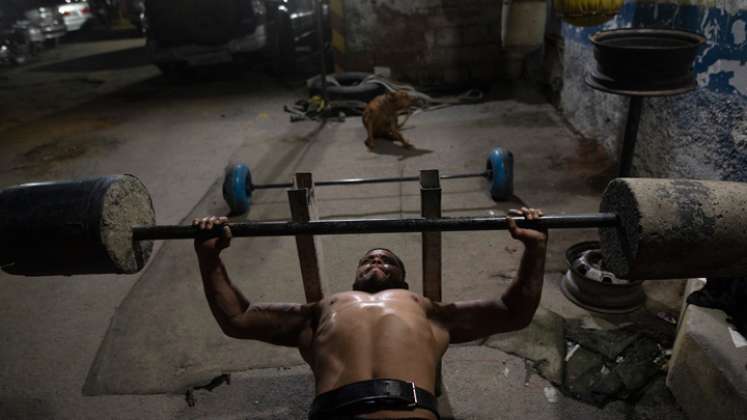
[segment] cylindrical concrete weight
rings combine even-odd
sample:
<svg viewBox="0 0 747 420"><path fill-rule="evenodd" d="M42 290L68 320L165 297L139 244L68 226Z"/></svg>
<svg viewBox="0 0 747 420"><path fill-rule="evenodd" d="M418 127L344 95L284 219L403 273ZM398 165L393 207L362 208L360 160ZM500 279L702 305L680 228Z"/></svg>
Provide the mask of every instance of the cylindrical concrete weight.
<svg viewBox="0 0 747 420"><path fill-rule="evenodd" d="M152 241L132 241L132 225L155 225L155 216L150 196L141 181L132 175L120 175L76 181L25 184L0 191L0 264L5 272L30 276L111 273L134 273L143 268L152 250Z"/></svg>
<svg viewBox="0 0 747 420"><path fill-rule="evenodd" d="M747 275L747 183L668 179L621 178L612 181L605 190L600 207L601 211L617 213L620 223L618 228L600 228L601 249L606 268L621 278L636 280L700 277L726 277Z"/></svg>

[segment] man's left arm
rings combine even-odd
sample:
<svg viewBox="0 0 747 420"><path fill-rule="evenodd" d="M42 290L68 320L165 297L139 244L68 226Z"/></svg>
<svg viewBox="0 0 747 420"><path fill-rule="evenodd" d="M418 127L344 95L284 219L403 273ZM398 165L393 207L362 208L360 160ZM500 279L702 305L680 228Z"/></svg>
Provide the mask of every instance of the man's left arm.
<svg viewBox="0 0 747 420"><path fill-rule="evenodd" d="M529 229L519 228L513 219L509 218L509 230L513 238L523 242L524 250L516 277L500 299L485 299L447 303L432 303L432 318L440 323L449 331L451 343L467 342L486 337L493 334L513 331L525 328L532 320L540 301L542 289L547 245L547 232ZM542 210L522 208L521 213L527 220L535 220L542 216Z"/></svg>

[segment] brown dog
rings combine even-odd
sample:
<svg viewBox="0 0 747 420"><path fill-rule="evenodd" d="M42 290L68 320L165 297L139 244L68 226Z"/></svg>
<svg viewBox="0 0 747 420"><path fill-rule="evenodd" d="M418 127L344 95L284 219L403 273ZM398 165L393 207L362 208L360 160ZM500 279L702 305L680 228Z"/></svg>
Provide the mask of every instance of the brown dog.
<svg viewBox="0 0 747 420"><path fill-rule="evenodd" d="M368 137L365 142L367 147L373 148L376 137L383 137L389 139L394 142L399 141L406 149L415 147L405 139L399 131L402 127L398 121L398 115L400 111L406 110L415 103L415 99L403 91L397 91L378 96L369 102L364 111L362 118L363 124L367 130Z"/></svg>

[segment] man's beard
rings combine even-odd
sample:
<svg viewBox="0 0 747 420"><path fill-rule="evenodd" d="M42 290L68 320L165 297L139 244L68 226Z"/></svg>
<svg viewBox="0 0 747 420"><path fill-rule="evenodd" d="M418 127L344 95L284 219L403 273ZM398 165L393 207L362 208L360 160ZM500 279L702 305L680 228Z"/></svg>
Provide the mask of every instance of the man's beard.
<svg viewBox="0 0 747 420"><path fill-rule="evenodd" d="M380 271L382 273L377 273L375 268L357 276L353 285L353 290L357 291L361 291L369 293L377 293L381 291L392 289L409 289L409 285L404 281L397 279L392 279L390 275Z"/></svg>

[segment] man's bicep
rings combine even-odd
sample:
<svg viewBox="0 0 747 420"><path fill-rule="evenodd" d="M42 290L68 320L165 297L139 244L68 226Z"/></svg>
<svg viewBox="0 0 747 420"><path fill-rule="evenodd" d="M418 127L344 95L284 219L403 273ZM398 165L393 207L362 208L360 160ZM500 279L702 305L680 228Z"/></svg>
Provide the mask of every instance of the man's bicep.
<svg viewBox="0 0 747 420"><path fill-rule="evenodd" d="M300 347L305 334L310 332L314 310L314 304L296 304L274 303L267 304L260 303L251 305L245 312L230 321L234 330L232 336L239 338L259 340L273 344L292 347Z"/></svg>
<svg viewBox="0 0 747 420"><path fill-rule="evenodd" d="M481 300L463 301L445 304L435 302L437 316L436 317L449 331L451 343L463 343L483 338L493 334L511 331L517 329L510 311L500 299L483 299Z"/></svg>

